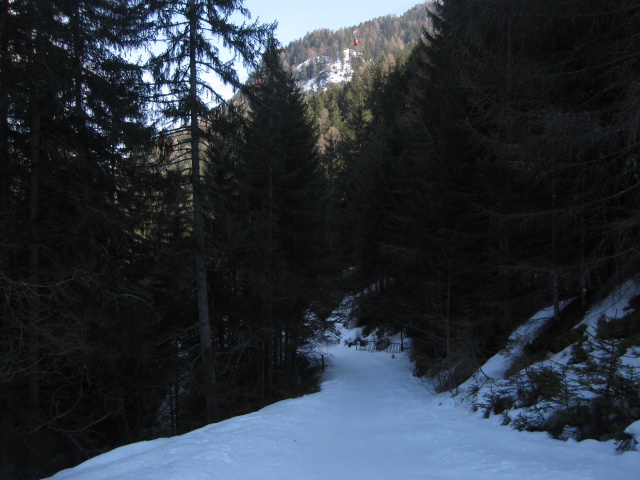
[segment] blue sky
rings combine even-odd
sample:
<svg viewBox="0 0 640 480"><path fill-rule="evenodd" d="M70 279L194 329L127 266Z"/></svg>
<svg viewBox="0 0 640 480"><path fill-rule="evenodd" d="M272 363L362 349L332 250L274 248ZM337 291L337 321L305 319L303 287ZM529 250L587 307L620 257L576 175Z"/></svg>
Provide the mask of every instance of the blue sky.
<svg viewBox="0 0 640 480"><path fill-rule="evenodd" d="M277 39L285 46L291 41L302 38L305 34L316 29L323 28L334 30L344 27L349 27L374 18L390 14L400 15L423 1L419 0L309 0L305 1L283 0L244 0L243 5L252 13L252 20L258 18L260 22L269 23L278 20L278 27L276 33Z"/></svg>

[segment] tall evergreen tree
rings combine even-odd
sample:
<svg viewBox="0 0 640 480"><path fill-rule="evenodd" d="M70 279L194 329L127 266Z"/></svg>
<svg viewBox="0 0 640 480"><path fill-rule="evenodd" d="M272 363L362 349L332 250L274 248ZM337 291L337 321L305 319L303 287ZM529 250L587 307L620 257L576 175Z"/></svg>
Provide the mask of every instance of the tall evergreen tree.
<svg viewBox="0 0 640 480"><path fill-rule="evenodd" d="M556 318L560 319L560 298L576 295L585 303L588 293L602 284L604 278L624 278L632 272L627 268L636 262L635 249L626 243L638 225L632 220L638 183L634 180L634 168L627 162L635 148L628 107L636 102L630 86L637 75L637 55L632 51L635 40L632 27L639 19L633 2L621 1L604 5L598 2L571 2L545 5L544 15L539 15L540 4L528 1L512 2L487 3L484 14L473 16L474 10L468 9L467 34L474 46L467 70L476 72L475 76L468 75L468 92L477 109L469 123L486 152L491 168L500 168L518 188L493 206L504 215L495 218L517 236L527 228L527 236L535 241L522 241L509 252L511 268L518 269L543 288L555 306ZM489 183L495 192L500 188L495 181Z"/></svg>
<svg viewBox="0 0 640 480"><path fill-rule="evenodd" d="M146 23L144 2L102 2L23 1L2 3L0 104L2 115L2 167L0 221L2 232L0 269L2 350L2 427L8 435L3 436L0 468L26 478L69 465L127 437L112 431L127 423L127 387L112 367L130 353L115 347L102 333L113 333L122 313L137 311L139 321L130 327L143 330L152 316L133 281L124 273L135 261L139 205L134 191L144 170L139 168L144 156L134 156L132 152L141 152L150 138L142 108L145 95L141 68L122 59L117 53L138 46ZM103 402L97 400L108 391L119 392ZM108 352L114 363L105 361L96 352Z"/></svg>
<svg viewBox="0 0 640 480"><path fill-rule="evenodd" d="M235 286L233 293L239 299L235 308L229 305L225 325L227 350L247 352L235 363L243 366L247 397L260 405L288 394L297 388L300 358L299 349L306 344L317 330L308 313L312 310L320 288L320 277L326 269L326 183L315 148L316 137L302 94L290 72L283 68L276 43L272 40L268 45L257 75L261 82L246 87L248 114L243 143L237 147L235 155L229 156L229 168L215 174L214 204L219 204L216 223L225 236L220 245ZM239 332L234 339L230 332Z"/></svg>
<svg viewBox="0 0 640 480"><path fill-rule="evenodd" d="M297 351L309 338L305 315L318 295L320 274L325 270L326 244L326 182L320 167L315 146L316 136L302 94L291 73L283 67L276 43L272 40L268 45L263 60L261 74L264 82L255 89L250 97L251 112L249 130L251 134L249 172L250 197L259 211L266 215L266 269L262 274L269 283L264 300L266 320L270 321L277 361L272 365L283 370L286 383L293 384L297 375ZM276 278L268 278L279 271Z"/></svg>
<svg viewBox="0 0 640 480"><path fill-rule="evenodd" d="M215 74L226 83L238 86L239 82L234 66L234 60L238 55L247 65L252 63L261 44L273 27L269 25L234 23L231 15L238 14L248 18L249 12L242 5L242 0L193 0L183 1L164 0L159 3L157 18L157 29L164 37L166 50L152 59L153 71L157 83L164 95L163 110L169 120L176 123L187 132L187 139L183 148L190 159L191 167L191 192L193 204L193 224L195 271L198 307L198 318L206 409L206 417L209 422L216 420L218 416L214 391L216 382L215 369L215 353L213 348L210 319L204 231L203 226L203 196L201 184L201 164L200 153L203 134L201 123L209 111L205 101L207 94L220 101L220 95L204 78L204 72ZM220 42L231 50L234 59L225 61L220 55L218 46L214 42Z"/></svg>

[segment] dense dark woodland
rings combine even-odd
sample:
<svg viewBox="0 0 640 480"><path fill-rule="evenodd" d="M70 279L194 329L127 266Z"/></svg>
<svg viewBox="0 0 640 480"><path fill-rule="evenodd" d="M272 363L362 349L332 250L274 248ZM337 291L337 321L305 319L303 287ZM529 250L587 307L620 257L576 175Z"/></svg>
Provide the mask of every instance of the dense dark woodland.
<svg viewBox="0 0 640 480"><path fill-rule="evenodd" d="M554 304L558 329L573 322L588 305L620 281L638 276L640 257L640 8L635 0L445 0L430 17L433 29L416 36L413 49L389 55L360 70L351 83L304 98L285 64L299 63L295 48L281 55L267 25L233 25L226 15L242 7L240 1L175 0L1 0L0 13L0 479L36 479L125 443L184 432L313 389L312 349L332 329L323 319L342 293L375 286L356 311L363 325L411 335L419 375L446 374L440 388L451 388L502 346L510 331L539 308ZM237 83L236 73L218 59L203 36L209 27L247 60L259 60L259 83L243 87L243 103L210 110L205 103L207 88L198 74L206 63L226 80ZM143 68L123 55L159 37L172 40ZM625 421L640 418L638 384L625 385ZM638 316L622 324L626 341L639 345ZM593 418L611 418L606 404L595 403L582 413ZM143 81L145 68L153 74L153 83ZM559 301L574 298L564 311ZM380 30L381 40L396 38Z"/></svg>

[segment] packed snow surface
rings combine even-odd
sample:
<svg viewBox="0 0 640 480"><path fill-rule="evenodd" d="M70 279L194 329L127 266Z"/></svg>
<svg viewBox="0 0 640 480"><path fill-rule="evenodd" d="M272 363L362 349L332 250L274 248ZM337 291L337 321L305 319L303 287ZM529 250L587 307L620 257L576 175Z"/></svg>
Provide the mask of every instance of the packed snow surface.
<svg viewBox="0 0 640 480"><path fill-rule="evenodd" d="M616 454L614 442L576 441L563 442L550 439L546 433L519 432L499 424L498 418L485 419L457 405L447 395L432 395L423 383L412 375L412 366L405 354L369 353L338 345L328 351L330 361L319 393L280 402L253 413L208 426L181 436L133 444L112 451L50 477L57 480L329 480L336 479L468 480L533 479L548 480L638 480L640 476L640 452L634 451ZM347 332L346 336L355 336L355 332Z"/></svg>

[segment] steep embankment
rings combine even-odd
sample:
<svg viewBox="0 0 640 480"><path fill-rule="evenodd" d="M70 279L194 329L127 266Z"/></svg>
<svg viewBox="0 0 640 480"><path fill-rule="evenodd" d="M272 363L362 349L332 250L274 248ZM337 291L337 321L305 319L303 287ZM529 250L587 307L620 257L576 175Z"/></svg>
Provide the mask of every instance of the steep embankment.
<svg viewBox="0 0 640 480"><path fill-rule="evenodd" d="M511 336L504 349L494 356L460 388L461 397L488 415L499 415L502 422L520 429L547 431L557 438L580 440L588 438L604 440L616 439L620 448L635 448L635 441L628 436L630 423L640 430L640 400L638 396L640 379L640 283L630 280L620 285L605 298L591 305L582 316L559 322L555 321L552 307L540 311L516 330ZM571 308L579 299L563 302L561 312Z"/></svg>

